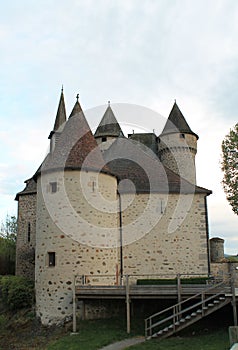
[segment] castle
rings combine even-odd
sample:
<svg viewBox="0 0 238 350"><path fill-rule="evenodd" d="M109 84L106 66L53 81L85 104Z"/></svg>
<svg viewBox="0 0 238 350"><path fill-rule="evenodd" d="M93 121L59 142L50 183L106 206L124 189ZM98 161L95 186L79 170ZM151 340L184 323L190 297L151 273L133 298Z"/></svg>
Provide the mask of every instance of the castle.
<svg viewBox="0 0 238 350"><path fill-rule="evenodd" d="M135 133L125 136L114 114L112 106L109 104L94 135L91 131L78 98L68 119L62 90L53 129L49 135L50 151L34 175L26 183L25 189L17 194L18 208L18 221L16 274L35 279L37 313L43 324L51 324L59 322L72 314L72 299L74 275L88 276L87 283L121 284L122 275L145 276L170 276L176 273L202 275L210 274L209 240L206 197L212 192L196 185L196 173L195 160L198 136L190 128L175 101L161 135L157 136L153 133Z"/></svg>

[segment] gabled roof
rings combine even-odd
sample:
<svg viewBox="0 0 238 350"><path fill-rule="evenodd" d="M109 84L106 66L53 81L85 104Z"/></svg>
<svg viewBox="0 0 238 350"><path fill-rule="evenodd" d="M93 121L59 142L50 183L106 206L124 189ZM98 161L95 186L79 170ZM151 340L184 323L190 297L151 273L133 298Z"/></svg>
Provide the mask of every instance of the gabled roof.
<svg viewBox="0 0 238 350"><path fill-rule="evenodd" d="M108 106L94 135L95 138L102 137L110 136L113 137L120 137L120 136L124 137L124 135L118 122L115 116L109 102Z"/></svg>
<svg viewBox="0 0 238 350"><path fill-rule="evenodd" d="M79 103L78 99L69 118L66 123L63 131L60 136L52 154L48 155L43 163L41 168L38 173L43 171L47 171L57 169L88 169L97 171L100 170L106 171L106 167L104 167L104 160L89 126Z"/></svg>
<svg viewBox="0 0 238 350"><path fill-rule="evenodd" d="M175 102L169 115L169 117L161 134L161 135L173 133L185 133L194 135L198 140L198 135L193 132L190 128L187 122L175 101Z"/></svg>
<svg viewBox="0 0 238 350"><path fill-rule="evenodd" d="M63 89L62 87L60 99L57 112L55 121L53 131L52 130L49 136L49 140L55 132L57 132L61 126L65 123L67 118L66 115L66 111L64 97Z"/></svg>

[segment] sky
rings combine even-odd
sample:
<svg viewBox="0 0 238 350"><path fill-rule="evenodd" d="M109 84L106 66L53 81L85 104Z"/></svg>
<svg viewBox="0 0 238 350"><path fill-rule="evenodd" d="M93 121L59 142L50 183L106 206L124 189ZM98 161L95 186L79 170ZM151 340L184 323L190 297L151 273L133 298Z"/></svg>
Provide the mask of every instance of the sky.
<svg viewBox="0 0 238 350"><path fill-rule="evenodd" d="M97 106L106 105L108 100L115 104L119 103L137 105L149 108L167 118L175 100L192 130L199 136L196 160L198 185L212 190L213 194L208 197L209 231L211 237L222 237L225 241L225 253L238 254L238 217L234 214L226 199L221 183L223 174L220 169L222 139L237 122L238 75L238 2L234 0L126 0L43 0L39 1L25 0L11 0L1 3L0 22L0 184L0 220L4 221L6 215L17 215L17 203L14 199L16 193L24 189L24 181L32 176L44 158L49 144L48 136L53 127L62 86L63 84L67 115L71 112L78 93L83 110L89 110ZM103 115L87 120L94 129ZM161 131L161 126L156 124L153 128L158 135ZM116 115L119 122L125 122L122 115ZM134 125L138 122L135 116Z"/></svg>

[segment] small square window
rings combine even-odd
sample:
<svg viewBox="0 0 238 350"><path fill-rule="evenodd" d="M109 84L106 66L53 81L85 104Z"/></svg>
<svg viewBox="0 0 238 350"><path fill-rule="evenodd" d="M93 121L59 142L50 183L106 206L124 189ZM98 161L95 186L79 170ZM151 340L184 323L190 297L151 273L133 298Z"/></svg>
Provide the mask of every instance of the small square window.
<svg viewBox="0 0 238 350"><path fill-rule="evenodd" d="M182 133L179 135L181 136L179 137L184 139L185 138L185 134L183 133Z"/></svg>
<svg viewBox="0 0 238 350"><path fill-rule="evenodd" d="M107 137L102 137L102 142L106 142L107 141Z"/></svg>
<svg viewBox="0 0 238 350"><path fill-rule="evenodd" d="M50 186L51 193L56 193L57 191L57 182L52 182L51 181Z"/></svg>
<svg viewBox="0 0 238 350"><path fill-rule="evenodd" d="M55 266L55 252L49 252L48 255L48 266L51 267Z"/></svg>

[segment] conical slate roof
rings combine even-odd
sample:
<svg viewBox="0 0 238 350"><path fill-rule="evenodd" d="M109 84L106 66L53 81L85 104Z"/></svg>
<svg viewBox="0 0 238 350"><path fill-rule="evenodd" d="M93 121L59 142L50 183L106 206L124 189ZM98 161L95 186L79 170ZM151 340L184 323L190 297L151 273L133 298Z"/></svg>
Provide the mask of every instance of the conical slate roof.
<svg viewBox="0 0 238 350"><path fill-rule="evenodd" d="M46 158L39 172L57 169L81 169L102 170L106 171L105 164L100 151L97 146L97 143L93 135L78 101L77 100L63 131L60 136L53 152L53 153Z"/></svg>
<svg viewBox="0 0 238 350"><path fill-rule="evenodd" d="M79 97L79 95L76 96L77 100L69 117L70 118L77 114L82 113L83 113L82 108L80 104L78 99Z"/></svg>
<svg viewBox="0 0 238 350"><path fill-rule="evenodd" d="M66 122L66 111L64 97L63 89L62 89L58 108L56 117L54 126L53 131L57 131L62 124Z"/></svg>
<svg viewBox="0 0 238 350"><path fill-rule="evenodd" d="M124 135L118 122L114 114L110 105L109 103L108 106L96 131L94 135L95 138L108 136L115 137L124 136Z"/></svg>
<svg viewBox="0 0 238 350"><path fill-rule="evenodd" d="M53 131L52 130L49 136L49 139L51 139L52 135L59 130L60 127L65 123L67 118L66 115L66 111L64 97L63 89L62 87L60 99L59 103L55 120Z"/></svg>
<svg viewBox="0 0 238 350"><path fill-rule="evenodd" d="M184 133L191 134L197 137L198 140L198 135L193 132L190 128L187 122L179 108L176 102L176 100L171 111L169 115L169 117L161 134L161 135L173 133Z"/></svg>

